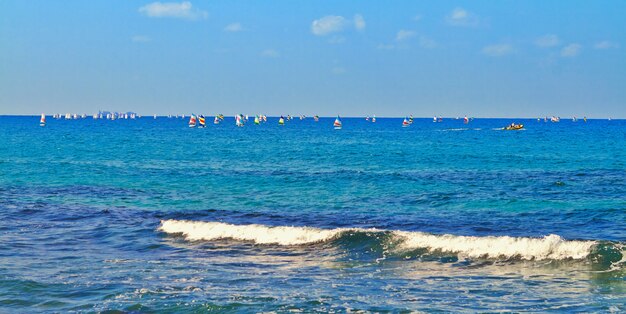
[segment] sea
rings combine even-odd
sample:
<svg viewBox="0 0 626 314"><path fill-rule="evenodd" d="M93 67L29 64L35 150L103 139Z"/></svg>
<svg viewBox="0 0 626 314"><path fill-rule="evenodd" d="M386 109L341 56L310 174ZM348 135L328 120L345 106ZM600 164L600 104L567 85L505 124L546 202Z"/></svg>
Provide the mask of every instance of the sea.
<svg viewBox="0 0 626 314"><path fill-rule="evenodd" d="M269 117L266 123L236 127L232 116L217 124L209 117L206 128L188 128L188 118L91 119L63 120L48 118L46 127L39 127L39 116L0 116L0 312L218 313L477 312L626 312L626 120L593 119L553 123L535 119L473 119L466 124L461 119L445 118L439 124L423 117L403 128L401 118L378 118L375 124L362 118L342 118L342 130L332 128L335 117L294 119L279 127L277 117ZM512 122L525 124L521 131L502 130Z"/></svg>

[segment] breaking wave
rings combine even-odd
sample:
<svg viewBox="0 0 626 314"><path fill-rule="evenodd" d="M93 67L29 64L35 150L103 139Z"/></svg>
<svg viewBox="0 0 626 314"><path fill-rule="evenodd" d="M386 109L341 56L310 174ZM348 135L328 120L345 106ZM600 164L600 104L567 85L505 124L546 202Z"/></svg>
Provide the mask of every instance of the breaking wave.
<svg viewBox="0 0 626 314"><path fill-rule="evenodd" d="M438 235L420 232L394 231L375 229L347 228L325 229L311 227L269 226L255 224L245 225L236 225L218 222L209 222L178 220L163 220L158 230L170 234L181 234L187 240L193 241L206 240L229 239L252 242L258 244L270 244L290 246L355 240L354 234L375 241L384 241L383 246L389 249L390 253L403 254L421 249L433 254L442 253L450 253L467 258L497 258L531 260L559 260L592 258L599 260L621 261L624 254L622 244L600 241L589 241L567 240L553 234L540 238L500 236L459 236L446 234Z"/></svg>

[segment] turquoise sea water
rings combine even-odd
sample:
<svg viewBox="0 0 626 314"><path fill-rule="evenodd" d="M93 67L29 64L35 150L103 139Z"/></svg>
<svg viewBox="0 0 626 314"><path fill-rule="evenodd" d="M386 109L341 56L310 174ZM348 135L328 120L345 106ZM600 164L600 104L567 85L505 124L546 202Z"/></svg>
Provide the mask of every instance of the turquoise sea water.
<svg viewBox="0 0 626 314"><path fill-rule="evenodd" d="M186 120L161 117L132 120L49 120L46 128L38 125L39 117L0 117L0 311L33 312L152 311L187 312L217 311L250 312L302 310L306 312L383 311L539 311L626 311L626 120L603 120L548 122L517 119L476 119L467 124L450 118L436 124L429 119L417 119L409 128L401 128L402 119L380 118L375 124L360 118L343 119L343 130L332 129L333 118L294 120L281 127L271 116L266 124L237 128L232 117L203 129L189 129ZM526 124L523 131L504 131L500 128L514 121Z"/></svg>

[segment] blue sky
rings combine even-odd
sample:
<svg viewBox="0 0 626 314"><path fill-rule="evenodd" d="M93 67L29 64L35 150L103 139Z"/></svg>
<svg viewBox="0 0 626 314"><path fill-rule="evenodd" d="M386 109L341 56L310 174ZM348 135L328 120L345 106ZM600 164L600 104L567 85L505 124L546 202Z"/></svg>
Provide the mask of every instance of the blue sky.
<svg viewBox="0 0 626 314"><path fill-rule="evenodd" d="M92 113L98 110L135 111L144 114L217 113L337 115L420 116L533 117L549 115L603 117L626 117L626 1L183 1L179 2L123 1L87 1L1 0L0 5L0 114Z"/></svg>

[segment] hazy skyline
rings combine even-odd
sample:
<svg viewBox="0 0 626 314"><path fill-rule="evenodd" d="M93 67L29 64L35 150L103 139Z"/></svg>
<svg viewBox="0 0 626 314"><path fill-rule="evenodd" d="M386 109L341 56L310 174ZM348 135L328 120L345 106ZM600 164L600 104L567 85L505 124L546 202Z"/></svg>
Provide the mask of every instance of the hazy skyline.
<svg viewBox="0 0 626 314"><path fill-rule="evenodd" d="M181 1L177 2L127 1L22 1L4 0L0 5L0 114L91 113L101 110L134 111L141 114L244 113L363 116L375 114L379 116L420 116L533 117L551 115L626 118L626 1L436 1L431 2L331 1Z"/></svg>

